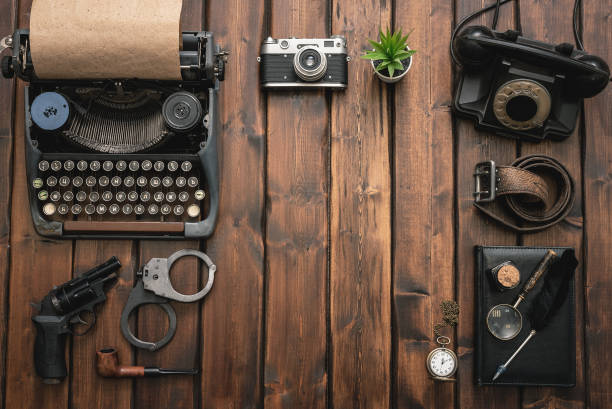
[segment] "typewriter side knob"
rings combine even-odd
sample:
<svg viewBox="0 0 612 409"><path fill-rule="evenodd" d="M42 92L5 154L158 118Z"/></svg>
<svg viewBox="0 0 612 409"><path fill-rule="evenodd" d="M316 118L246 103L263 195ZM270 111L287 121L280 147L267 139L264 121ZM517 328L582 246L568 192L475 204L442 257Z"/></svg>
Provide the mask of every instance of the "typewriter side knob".
<svg viewBox="0 0 612 409"><path fill-rule="evenodd" d="M194 128L200 121L202 117L203 111L201 104L197 97L191 93L184 91L172 93L165 101L162 108L163 117L165 122L168 127L177 132L186 132Z"/></svg>
<svg viewBox="0 0 612 409"><path fill-rule="evenodd" d="M7 79L13 78L14 74L14 70L12 66L12 57L10 56L5 56L2 58L1 65L1 71L4 78L9 78Z"/></svg>

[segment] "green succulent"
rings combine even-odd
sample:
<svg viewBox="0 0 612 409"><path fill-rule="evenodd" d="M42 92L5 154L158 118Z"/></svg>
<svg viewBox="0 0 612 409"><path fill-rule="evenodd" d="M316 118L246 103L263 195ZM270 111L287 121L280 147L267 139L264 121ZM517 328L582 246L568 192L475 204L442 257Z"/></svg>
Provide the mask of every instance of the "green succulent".
<svg viewBox="0 0 612 409"><path fill-rule="evenodd" d="M402 30L400 29L392 34L388 27L385 34L382 30L379 31L380 43L369 39L368 41L375 49L367 52L360 57L365 59L382 61L374 68L378 72L386 68L389 72L389 76L393 77L395 71L404 69L401 61L410 57L417 51L413 50L406 50L407 44L406 42L412 31L405 36L402 36Z"/></svg>

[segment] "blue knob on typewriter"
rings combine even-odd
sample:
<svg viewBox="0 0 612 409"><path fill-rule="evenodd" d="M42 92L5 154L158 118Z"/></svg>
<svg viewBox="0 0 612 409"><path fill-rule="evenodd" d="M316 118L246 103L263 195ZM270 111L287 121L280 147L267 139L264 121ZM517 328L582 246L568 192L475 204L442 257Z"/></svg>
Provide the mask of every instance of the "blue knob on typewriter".
<svg viewBox="0 0 612 409"><path fill-rule="evenodd" d="M34 100L30 108L31 118L36 125L43 130L52 131L56 130L64 126L68 120L70 112L69 104L66 98L60 94L55 92L45 92L38 95Z"/></svg>

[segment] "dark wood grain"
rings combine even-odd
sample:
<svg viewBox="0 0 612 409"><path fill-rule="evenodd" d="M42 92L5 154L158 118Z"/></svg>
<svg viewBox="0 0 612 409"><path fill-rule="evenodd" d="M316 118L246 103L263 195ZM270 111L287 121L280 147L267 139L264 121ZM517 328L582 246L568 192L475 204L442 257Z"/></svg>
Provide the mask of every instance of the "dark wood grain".
<svg viewBox="0 0 612 409"><path fill-rule="evenodd" d="M557 159L567 167L575 182L576 200L572 211L568 217L569 222L560 223L540 233L524 235L522 241L523 245L546 246L568 246L576 248L576 257L581 258L583 233L582 228L582 181L580 124L578 124L576 130L572 136L561 142L546 141L538 144L532 143L522 143L520 147L520 155L535 154L545 154ZM525 36L550 43L573 42L571 15L573 0L563 0L553 2L521 1L521 19ZM585 393L582 328L576 325L576 387L570 389L562 388L523 388L522 403L524 408L543 408L556 409L585 407ZM576 295L576 316L578 322L582 322L583 313L582 264L575 273Z"/></svg>
<svg viewBox="0 0 612 409"><path fill-rule="evenodd" d="M409 45L416 50L410 72L395 88L393 129L395 142L394 219L395 236L394 247L394 319L397 365L395 392L398 407L446 408L454 405L454 383L435 383L430 377L425 365L427 355L436 346L433 324L441 321L440 302L446 299L454 299L454 194L453 190L454 170L452 118L450 113L452 69L448 53L436 52L449 46L453 13L451 4L445 1L434 0L415 3L410 7L401 7L396 4L395 27L407 32L414 29L409 38ZM451 338L456 346L452 328L442 331Z"/></svg>
<svg viewBox="0 0 612 409"><path fill-rule="evenodd" d="M267 285L265 344L265 392L264 407L269 408L305 408L314 409L326 407L328 376L326 364L326 311L328 236L328 185L327 170L329 131L329 113L325 95L322 91L299 92L268 92L267 133L267 206L266 223ZM326 36L325 18L327 11L326 1L286 0L272 0L271 5L271 35L282 38L292 36L309 38Z"/></svg>
<svg viewBox="0 0 612 409"><path fill-rule="evenodd" d="M599 95L591 99L585 100L584 129L584 208L586 238L584 263L585 277L585 285L584 298L586 303L584 323L587 394L586 398L587 408L609 408L612 394L611 388L612 366L608 364L612 358L612 352L610 348L612 337L612 311L610 307L610 300L612 268L612 177L612 145L609 140L612 133L612 116L610 110L612 103L612 88L609 83L607 88ZM612 4L608 1L584 3L584 47L590 54L598 55L612 65L612 41L611 14Z"/></svg>
<svg viewBox="0 0 612 409"><path fill-rule="evenodd" d="M385 408L389 407L391 356L390 296L391 292L391 187L389 152L389 124L387 88L376 79L368 62L355 58L350 64L347 91L332 93L331 116L331 150L330 249L331 382L332 398L330 404L335 408ZM377 38L379 27L391 24L391 3L385 2L339 0L332 2L332 22L331 33L345 35L353 55L368 47L367 38Z"/></svg>
<svg viewBox="0 0 612 409"><path fill-rule="evenodd" d="M202 408L259 408L262 400L261 368L264 249L263 237L265 156L265 99L257 84L259 80L256 60L262 39L264 26L264 1L249 2L247 8L243 2L235 1L221 7L213 7L208 10L209 30L213 31L216 41L229 50L230 56L226 71L226 79L221 85L219 96L220 126L219 148L221 189L220 204L221 212L215 233L207 243L207 252L217 265L217 274L213 290L207 297L203 317L202 335L203 339L202 364Z"/></svg>
<svg viewBox="0 0 612 409"><path fill-rule="evenodd" d="M0 293L0 402L4 401L4 382L6 375L6 352L8 319L7 321L9 289L10 247L10 235L11 197L9 193L12 187L13 145L13 120L15 97L15 81L0 81L0 107L4 107L0 111L0 185L5 187L5 193L0 200L0 282L2 286ZM4 12L0 14L0 36L12 33L14 29L17 10L16 0L4 1L3 8Z"/></svg>
<svg viewBox="0 0 612 409"><path fill-rule="evenodd" d="M460 320L457 328L459 365L457 391L458 408L517 408L520 404L519 388L479 387L475 385L474 366L474 328L475 312L474 245L517 245L517 237L482 214L473 206L473 173L475 164L484 160L493 160L501 164L511 163L516 153L516 145L514 141L475 130L473 122L457 117L456 124L456 152L457 174L456 178L457 204L457 263L456 270L457 300L461 309ZM489 3L483 1L474 0L470 1L457 2L456 13L457 20ZM513 11L510 4L502 8L498 29L514 28L512 23ZM468 24L491 24L492 12L482 20L477 19Z"/></svg>
<svg viewBox="0 0 612 409"><path fill-rule="evenodd" d="M30 305L31 302L39 302L53 287L70 280L72 271L72 241L41 240L35 231L32 222L29 207L23 204L28 203L28 186L30 182L26 180L24 138L24 83L18 80L15 103L14 130L13 181L11 195L11 256L8 305L9 323L7 331L6 377L5 404L6 408L49 408L68 407L68 386L69 382L65 381L58 385L45 385L34 371L33 352L36 331L30 317L36 312ZM30 1L20 1L19 8L18 26L25 29L29 26ZM69 342L66 342L66 363L70 365Z"/></svg>
<svg viewBox="0 0 612 409"><path fill-rule="evenodd" d="M89 408L94 407L102 409L131 409L133 405L132 395L133 383L132 379L114 379L102 378L96 373L95 364L96 351L105 347L113 347L118 351L120 363L127 365L133 363L134 355L129 343L125 340L119 331L119 319L130 292L135 269L135 247L132 241L122 240L108 241L80 240L75 243L74 258L74 277L106 261L112 256L116 256L122 264L117 283L107 294L107 301L98 307L96 323L92 330L82 337L75 337L72 351L71 404L73 408Z"/></svg>

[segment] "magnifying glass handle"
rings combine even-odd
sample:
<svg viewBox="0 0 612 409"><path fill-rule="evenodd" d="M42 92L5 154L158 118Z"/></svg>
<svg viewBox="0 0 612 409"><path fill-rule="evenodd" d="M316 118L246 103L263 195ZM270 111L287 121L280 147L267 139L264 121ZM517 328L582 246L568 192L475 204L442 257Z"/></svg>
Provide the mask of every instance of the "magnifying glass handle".
<svg viewBox="0 0 612 409"><path fill-rule="evenodd" d="M549 249L541 260L532 274L530 278L525 284L514 305L515 308L524 300L528 292L530 292L535 286L537 282L544 274L548 269L552 262L556 257L557 255L555 251Z"/></svg>

